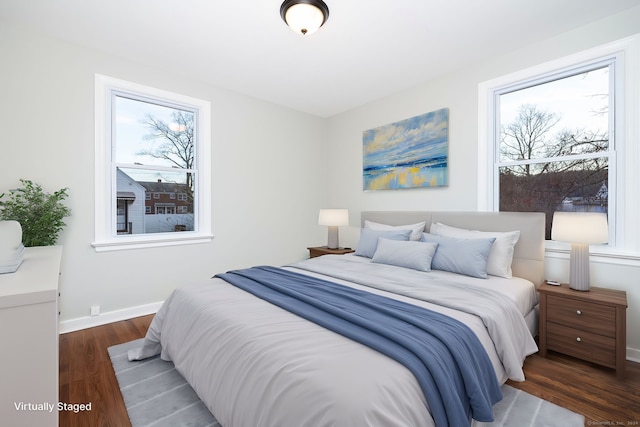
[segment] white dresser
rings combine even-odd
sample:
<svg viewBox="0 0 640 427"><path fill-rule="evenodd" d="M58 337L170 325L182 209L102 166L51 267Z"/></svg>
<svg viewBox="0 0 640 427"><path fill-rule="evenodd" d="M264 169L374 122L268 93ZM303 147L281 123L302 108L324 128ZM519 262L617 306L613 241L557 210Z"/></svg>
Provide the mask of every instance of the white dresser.
<svg viewBox="0 0 640 427"><path fill-rule="evenodd" d="M2 425L13 426L45 427L58 425L58 377L59 373L58 328L58 286L62 246L25 248L24 259L18 270L13 273L0 274L0 418Z"/></svg>

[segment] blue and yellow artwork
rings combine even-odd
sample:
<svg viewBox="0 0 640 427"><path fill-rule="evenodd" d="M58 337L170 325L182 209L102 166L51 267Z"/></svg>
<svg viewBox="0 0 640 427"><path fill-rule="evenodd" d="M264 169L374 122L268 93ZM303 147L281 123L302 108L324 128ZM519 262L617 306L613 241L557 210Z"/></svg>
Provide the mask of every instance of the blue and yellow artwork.
<svg viewBox="0 0 640 427"><path fill-rule="evenodd" d="M445 108L390 124L364 131L363 136L363 184L364 190L379 190L424 187L435 187L448 185L448 121L449 111Z"/></svg>

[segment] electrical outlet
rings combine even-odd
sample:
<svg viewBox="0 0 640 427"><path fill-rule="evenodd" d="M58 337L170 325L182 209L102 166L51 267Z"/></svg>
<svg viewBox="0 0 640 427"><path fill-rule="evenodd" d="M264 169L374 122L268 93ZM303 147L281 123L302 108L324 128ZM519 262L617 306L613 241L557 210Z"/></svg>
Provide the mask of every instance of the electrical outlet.
<svg viewBox="0 0 640 427"><path fill-rule="evenodd" d="M100 306L98 305L94 305L93 307L92 305L90 310L91 316L98 316L100 313Z"/></svg>

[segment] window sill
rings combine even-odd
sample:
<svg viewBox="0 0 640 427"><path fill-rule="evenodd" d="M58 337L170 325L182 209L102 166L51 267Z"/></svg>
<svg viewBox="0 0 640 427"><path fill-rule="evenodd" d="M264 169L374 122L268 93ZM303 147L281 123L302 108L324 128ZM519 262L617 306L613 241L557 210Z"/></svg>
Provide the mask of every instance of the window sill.
<svg viewBox="0 0 640 427"><path fill-rule="evenodd" d="M600 263L614 265L620 265L640 267L640 253L626 251L613 247L609 247L605 245L592 245L590 248L590 261ZM545 257L560 259L569 259L570 253L570 244L551 241L547 241L545 247Z"/></svg>
<svg viewBox="0 0 640 427"><path fill-rule="evenodd" d="M156 236L138 236L134 237L124 236L120 238L115 238L111 240L104 240L93 242L92 245L96 252L102 252L159 247L176 246L194 244L210 243L214 236L209 234L190 234L185 236L177 237L164 235Z"/></svg>

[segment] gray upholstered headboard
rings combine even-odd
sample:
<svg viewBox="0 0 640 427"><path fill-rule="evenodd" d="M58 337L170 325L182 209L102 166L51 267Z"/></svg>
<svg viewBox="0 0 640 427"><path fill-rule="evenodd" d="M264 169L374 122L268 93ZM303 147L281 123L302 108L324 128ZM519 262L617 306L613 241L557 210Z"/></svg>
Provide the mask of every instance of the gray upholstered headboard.
<svg viewBox="0 0 640 427"><path fill-rule="evenodd" d="M515 247L512 265L513 275L527 279L538 286L544 282L545 228L545 213L505 212L468 212L454 211L450 212L440 211L362 211L361 216L361 224L366 220L392 225L405 225L426 221L425 231L429 231L431 224L439 222L454 227L485 231L509 231L520 230L520 237Z"/></svg>

